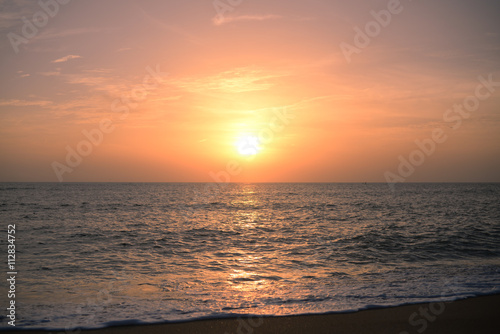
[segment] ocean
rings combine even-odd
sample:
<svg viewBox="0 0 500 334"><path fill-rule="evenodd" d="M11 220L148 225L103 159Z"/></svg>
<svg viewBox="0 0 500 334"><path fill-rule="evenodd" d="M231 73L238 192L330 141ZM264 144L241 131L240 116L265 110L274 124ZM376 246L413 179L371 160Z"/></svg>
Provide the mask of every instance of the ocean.
<svg viewBox="0 0 500 334"><path fill-rule="evenodd" d="M99 328L118 324L167 322L211 318L237 317L243 315L283 315L343 312L421 302L446 301L500 292L500 184L397 184L395 193L385 184L293 183L267 184L223 184L220 189L214 184L190 183L0 183L1 248L4 252L3 271L7 279L7 225L15 224L16 276L16 328L49 329ZM2 328L9 328L6 309L8 305L6 280L2 279L0 295Z"/></svg>

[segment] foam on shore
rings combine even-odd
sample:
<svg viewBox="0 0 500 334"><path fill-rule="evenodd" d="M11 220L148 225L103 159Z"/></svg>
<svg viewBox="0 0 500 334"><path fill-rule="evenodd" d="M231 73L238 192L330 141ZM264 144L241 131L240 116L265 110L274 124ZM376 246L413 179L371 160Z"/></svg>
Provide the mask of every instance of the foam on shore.
<svg viewBox="0 0 500 334"><path fill-rule="evenodd" d="M202 333L206 334L217 333L330 333L387 333L404 334L424 332L429 333L482 333L498 326L498 309L500 309L500 294L496 294L446 302L435 302L406 305L394 307L369 309L356 312L336 313L317 315L305 315L270 317L258 317L246 316L221 319L202 319L193 321L157 324L119 323L108 323L109 327L98 329L83 330L86 333L98 334L131 333L142 331L150 333ZM33 334L48 332L43 330L24 330ZM21 330L12 330L5 333L19 333ZM68 334L76 331L67 331Z"/></svg>

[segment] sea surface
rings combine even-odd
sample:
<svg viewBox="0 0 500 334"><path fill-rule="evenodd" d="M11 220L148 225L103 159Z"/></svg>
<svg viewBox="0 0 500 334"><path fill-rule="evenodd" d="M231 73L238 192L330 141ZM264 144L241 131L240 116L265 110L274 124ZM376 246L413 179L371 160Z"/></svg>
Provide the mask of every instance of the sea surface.
<svg viewBox="0 0 500 334"><path fill-rule="evenodd" d="M397 184L395 193L385 184L222 184L134 183L0 183L1 248L4 253L1 270L7 277L7 224L16 224L16 327L54 329L95 328L127 323L153 323L245 315L281 315L341 312L411 303L461 299L466 297L500 292L500 184ZM7 328L7 285L4 277L0 286L1 328Z"/></svg>

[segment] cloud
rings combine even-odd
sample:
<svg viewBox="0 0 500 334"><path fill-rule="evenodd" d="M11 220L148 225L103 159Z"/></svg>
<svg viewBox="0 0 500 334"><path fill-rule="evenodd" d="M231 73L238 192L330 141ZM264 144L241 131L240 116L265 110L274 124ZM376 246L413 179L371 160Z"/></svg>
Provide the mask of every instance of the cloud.
<svg viewBox="0 0 500 334"><path fill-rule="evenodd" d="M112 69L106 68L93 68L95 69L90 69L84 70L82 71L89 73L106 74L112 73Z"/></svg>
<svg viewBox="0 0 500 334"><path fill-rule="evenodd" d="M0 100L0 106L13 106L17 107L34 106L44 107L52 103L51 101L41 100L36 100L32 101L26 100L13 99L10 99L6 100Z"/></svg>
<svg viewBox="0 0 500 334"><path fill-rule="evenodd" d="M181 36L191 43L199 45L203 45L204 43L200 38L193 34L183 29L176 25L167 24L161 20L158 19L147 13L139 4L139 2L133 2L138 6L138 10L153 24L159 28L164 29L170 32Z"/></svg>
<svg viewBox="0 0 500 334"><path fill-rule="evenodd" d="M59 76L61 74L60 71L50 71L48 72L39 72L40 75L45 76Z"/></svg>
<svg viewBox="0 0 500 334"><path fill-rule="evenodd" d="M85 70L81 73L71 74L63 74L63 79L66 83L74 85L83 85L88 87L89 91L100 92L100 93L104 92L110 96L120 96L129 91L138 83L131 82L123 78L118 77L109 72L110 70L103 68L98 68L91 70Z"/></svg>
<svg viewBox="0 0 500 334"><path fill-rule="evenodd" d="M63 57L52 61L52 63L56 63L65 62L71 59L75 59L82 58L81 56L77 55L68 55Z"/></svg>
<svg viewBox="0 0 500 334"><path fill-rule="evenodd" d="M216 16L213 20L214 25L220 26L221 25L233 22L242 21L260 21L277 19L281 19L283 17L278 15L266 14L268 15L247 15L228 17L220 16Z"/></svg>
<svg viewBox="0 0 500 334"><path fill-rule="evenodd" d="M211 90L229 93L239 93L243 92L267 90L275 85L269 80L286 75L285 74L273 73L267 73L262 70L250 68L238 68L207 77L199 78L189 78L180 80L175 83L177 87L192 92L198 92Z"/></svg>
<svg viewBox="0 0 500 334"><path fill-rule="evenodd" d="M40 8L36 1L24 0L13 0L11 1L0 1L0 32L3 34L12 31L14 28L23 26L22 16L31 17L36 10Z"/></svg>
<svg viewBox="0 0 500 334"><path fill-rule="evenodd" d="M28 77L31 75L28 73L23 73L25 72L21 70L16 72L18 73L20 78Z"/></svg>
<svg viewBox="0 0 500 334"><path fill-rule="evenodd" d="M71 75L67 76L67 82L71 84L80 84L97 88L100 86L102 87L106 83L109 81L109 78L101 76L90 76L74 75Z"/></svg>
<svg viewBox="0 0 500 334"><path fill-rule="evenodd" d="M78 35L90 33L98 33L103 31L102 29L94 28L78 28L76 29L71 29L61 30L51 29L43 30L40 34L35 37L36 40L50 40L62 38L71 37Z"/></svg>

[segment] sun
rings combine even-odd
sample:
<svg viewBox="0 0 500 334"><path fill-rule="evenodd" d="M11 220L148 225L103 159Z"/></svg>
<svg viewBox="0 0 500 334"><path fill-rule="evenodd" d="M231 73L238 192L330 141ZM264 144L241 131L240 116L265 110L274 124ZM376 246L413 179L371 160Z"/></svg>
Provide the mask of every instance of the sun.
<svg viewBox="0 0 500 334"><path fill-rule="evenodd" d="M235 144L237 150L239 154L245 156L249 156L256 155L262 149L259 145L259 139L257 136L249 134L244 134L240 136L239 136Z"/></svg>

